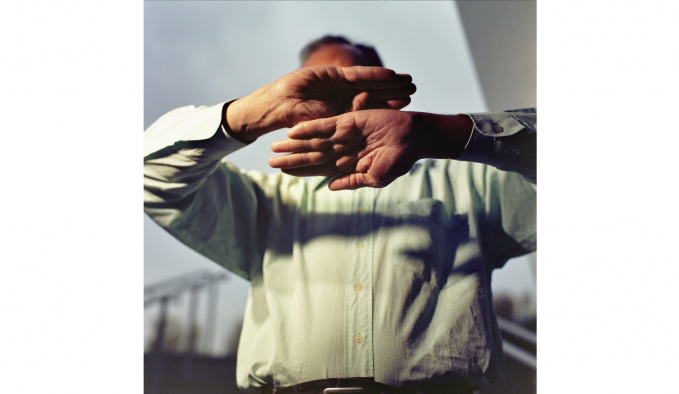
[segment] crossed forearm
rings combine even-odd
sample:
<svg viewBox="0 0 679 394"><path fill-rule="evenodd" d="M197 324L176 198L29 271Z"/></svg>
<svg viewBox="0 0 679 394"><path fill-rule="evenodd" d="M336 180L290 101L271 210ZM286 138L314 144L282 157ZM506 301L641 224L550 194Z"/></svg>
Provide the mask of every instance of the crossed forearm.
<svg viewBox="0 0 679 394"><path fill-rule="evenodd" d="M260 88L246 96L231 103L222 115L222 122L232 136L244 142L250 142L267 133L285 127L291 127L302 121L327 117L362 108L382 108L401 109L410 102L410 97L416 90L411 77L406 74L397 74L391 70L379 67L349 67L315 66L300 69Z"/></svg>

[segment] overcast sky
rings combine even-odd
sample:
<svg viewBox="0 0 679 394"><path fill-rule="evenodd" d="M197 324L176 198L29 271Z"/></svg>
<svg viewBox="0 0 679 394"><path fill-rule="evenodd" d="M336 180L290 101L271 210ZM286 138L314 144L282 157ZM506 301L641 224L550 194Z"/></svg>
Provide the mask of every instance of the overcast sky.
<svg viewBox="0 0 679 394"><path fill-rule="evenodd" d="M188 105L212 105L243 96L299 67L298 52L305 44L325 34L337 34L375 46L385 65L399 72L411 74L418 89L408 110L442 113L483 112L486 107L455 4L447 1L352 2L348 1L300 2L262 1L204 1L153 1L144 3L144 128L163 114L177 107ZM202 268L216 268L215 264L176 241L145 216L144 283L148 285ZM239 323L242 315L248 283L231 274L226 284L221 287L218 342L233 336L231 322ZM263 137L252 145L230 156L231 161L245 169L272 172L265 162L272 154L269 148L270 142L283 138L284 130ZM515 289L532 291L531 273L519 266L512 280ZM148 311L145 322L153 321L153 311ZM185 306L178 305L176 313L185 314Z"/></svg>

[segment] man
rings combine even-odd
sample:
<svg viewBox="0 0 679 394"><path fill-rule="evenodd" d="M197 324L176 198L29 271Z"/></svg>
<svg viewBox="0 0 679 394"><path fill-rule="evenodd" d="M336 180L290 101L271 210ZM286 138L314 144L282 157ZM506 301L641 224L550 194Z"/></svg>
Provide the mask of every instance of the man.
<svg viewBox="0 0 679 394"><path fill-rule="evenodd" d="M367 392L413 393L418 392L465 393L496 380L502 366L501 340L492 309L490 273L511 258L535 250L535 184L534 144L535 114L529 112L477 115L440 115L398 111L407 105L415 89L410 78L379 67L349 67L369 60L363 48L342 41L313 43L303 59L303 67L242 98L212 107L177 109L163 116L145 132L145 210L154 220L187 245L251 282L238 353L237 382L246 392L319 392L332 387L358 387ZM222 158L267 132L290 126L287 140L273 143L272 150L290 154L270 159L270 165L289 173L268 175L240 170ZM325 175L308 180L298 176Z"/></svg>

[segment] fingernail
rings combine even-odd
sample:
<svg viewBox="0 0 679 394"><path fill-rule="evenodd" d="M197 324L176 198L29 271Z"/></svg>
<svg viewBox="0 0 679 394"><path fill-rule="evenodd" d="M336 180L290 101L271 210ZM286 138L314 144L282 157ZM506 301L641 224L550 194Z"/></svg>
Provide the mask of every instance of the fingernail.
<svg viewBox="0 0 679 394"><path fill-rule="evenodd" d="M288 137L292 137L298 134L299 134L300 131L302 127L300 125L303 123L299 123L288 130L286 134L287 134Z"/></svg>
<svg viewBox="0 0 679 394"><path fill-rule="evenodd" d="M268 160L268 164L272 167L276 167L280 165L281 164L281 160L277 157L273 157Z"/></svg>

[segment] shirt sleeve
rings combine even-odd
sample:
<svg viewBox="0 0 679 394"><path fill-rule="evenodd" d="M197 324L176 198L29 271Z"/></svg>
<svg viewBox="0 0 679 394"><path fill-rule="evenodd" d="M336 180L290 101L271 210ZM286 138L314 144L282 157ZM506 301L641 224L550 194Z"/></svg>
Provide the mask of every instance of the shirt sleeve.
<svg viewBox="0 0 679 394"><path fill-rule="evenodd" d="M536 154L537 114L535 109L521 109L497 113L464 114L470 116L474 124L470 139L462 153L458 156L456 160L482 163L490 165L505 171L516 172L532 183L536 185Z"/></svg>
<svg viewBox="0 0 679 394"><path fill-rule="evenodd" d="M174 110L163 116L144 132L144 206L146 214L175 237L188 246L240 276L249 279L255 262L261 260L264 249L263 238L257 236L265 231L268 215L268 205L256 178L245 173L223 159L227 155L247 145L229 136L222 124L222 113L228 102L209 107L185 107Z"/></svg>

